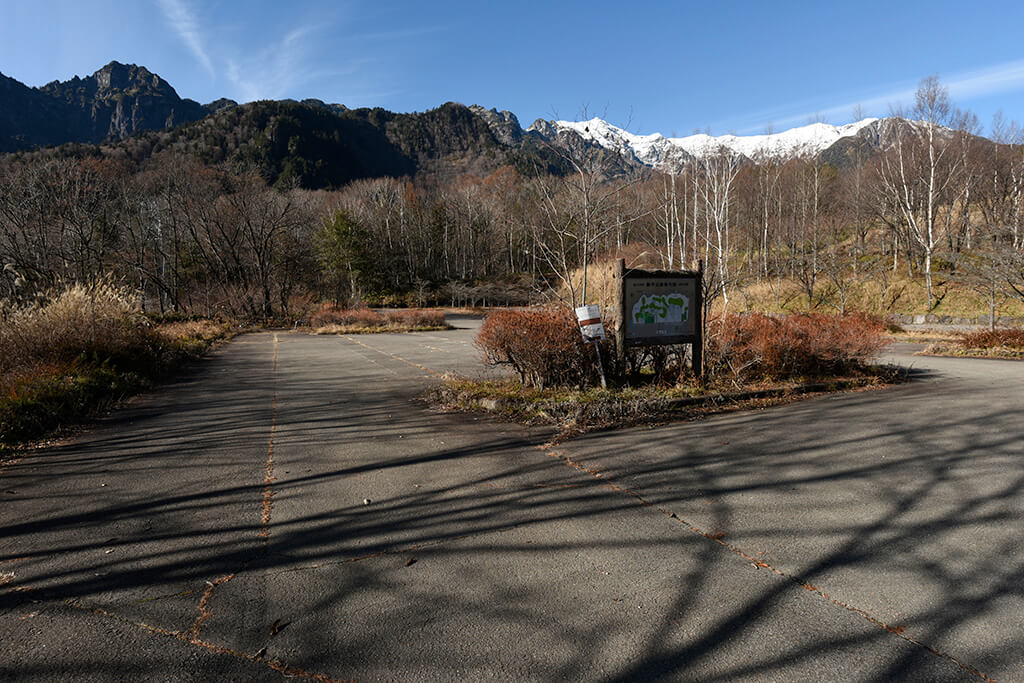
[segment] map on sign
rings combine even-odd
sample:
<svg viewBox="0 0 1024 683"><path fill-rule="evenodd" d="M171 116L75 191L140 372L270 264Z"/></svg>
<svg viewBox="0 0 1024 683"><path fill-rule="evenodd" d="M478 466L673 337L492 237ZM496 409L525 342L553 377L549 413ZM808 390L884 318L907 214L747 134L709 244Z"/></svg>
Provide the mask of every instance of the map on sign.
<svg viewBox="0 0 1024 683"><path fill-rule="evenodd" d="M677 292L666 294L641 294L638 300L634 303L631 313L632 322L642 324L680 323L688 320L689 314L689 298L682 294Z"/></svg>
<svg viewBox="0 0 1024 683"><path fill-rule="evenodd" d="M652 275L632 271L624 280L623 290L626 343L631 345L686 343L697 334L696 324L700 314L698 303L696 277L685 274L677 276Z"/></svg>

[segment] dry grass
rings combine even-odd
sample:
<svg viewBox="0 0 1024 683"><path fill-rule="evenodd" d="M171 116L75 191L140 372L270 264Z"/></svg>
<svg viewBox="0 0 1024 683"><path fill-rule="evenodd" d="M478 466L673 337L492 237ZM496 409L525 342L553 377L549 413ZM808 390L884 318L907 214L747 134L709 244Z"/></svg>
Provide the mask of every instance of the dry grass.
<svg viewBox="0 0 1024 683"><path fill-rule="evenodd" d="M154 326L136 310L134 292L107 280L90 287L74 284L50 294L39 304L5 312L0 324L0 404L0 449L42 436L91 416L160 379L180 363L203 352L213 340L230 336L230 325L206 321L178 322Z"/></svg>
<svg viewBox="0 0 1024 683"><path fill-rule="evenodd" d="M923 353L927 355L937 355L963 357L1009 359L1024 359L1024 330L1018 329L997 329L963 333L959 333L953 341L944 341L931 344Z"/></svg>
<svg viewBox="0 0 1024 683"><path fill-rule="evenodd" d="M130 349L148 332L142 327L131 292L110 282L101 282L91 287L74 284L47 297L44 302L8 312L0 324L0 347L5 351L0 357L0 375L16 370L23 370L41 363L69 362L81 355L100 351L120 353Z"/></svg>
<svg viewBox="0 0 1024 683"><path fill-rule="evenodd" d="M990 315L989 302L984 296L958 282L936 275L934 290L934 308L928 311L923 277L910 278L905 271L889 276L885 283L876 278L860 278L850 283L845 310L864 312L879 316L896 313L907 314L932 314L957 318L973 318ZM840 311L840 298L833 284L823 278L819 280L813 305L809 306L807 297L798 283L785 279L774 279L750 282L742 288L731 291L729 309L735 311L775 313L794 313L812 310L825 313L836 313ZM1024 317L1024 300L1003 297L997 303L997 316Z"/></svg>
<svg viewBox="0 0 1024 683"><path fill-rule="evenodd" d="M195 339L209 341L223 339L228 336L233 328L231 324L223 322L204 319L163 323L158 325L156 330L160 335L169 340Z"/></svg>
<svg viewBox="0 0 1024 683"><path fill-rule="evenodd" d="M554 425L559 431L559 438L589 431L696 418L715 413L758 409L790 402L822 393L880 388L901 380L898 374L887 368L878 368L862 374L810 383L796 381L763 383L737 392L723 386L698 386L690 383L671 386L652 385L604 389L592 388L581 390L556 387L541 389L526 387L516 381L480 381L451 377L429 389L424 399L439 409L450 411L484 413L499 419L526 424Z"/></svg>
<svg viewBox="0 0 1024 683"><path fill-rule="evenodd" d="M382 314L366 308L347 309L324 304L311 317L310 322L311 334L357 334L387 332L405 332L449 329L442 311L435 309L401 309L386 311Z"/></svg>
<svg viewBox="0 0 1024 683"><path fill-rule="evenodd" d="M914 343L936 343L955 342L958 338L958 333L954 332L945 332L938 330L931 329L923 330L910 330L899 329L895 330L887 330L886 333L890 340L894 341Z"/></svg>

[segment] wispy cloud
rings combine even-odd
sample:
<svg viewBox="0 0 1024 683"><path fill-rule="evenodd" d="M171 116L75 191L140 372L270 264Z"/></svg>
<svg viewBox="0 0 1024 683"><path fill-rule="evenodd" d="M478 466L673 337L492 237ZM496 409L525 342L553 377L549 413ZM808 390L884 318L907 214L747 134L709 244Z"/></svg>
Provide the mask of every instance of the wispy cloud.
<svg viewBox="0 0 1024 683"><path fill-rule="evenodd" d="M276 99L287 96L302 84L326 76L323 71L310 68L307 63L308 37L320 27L311 24L290 30L281 39L242 59L232 58L228 60L227 76L236 88L239 96L244 101L263 99Z"/></svg>
<svg viewBox="0 0 1024 683"><path fill-rule="evenodd" d="M182 0L159 0L159 4L171 28L175 31L200 63L209 73L213 77L217 76L212 62L204 47L198 22L191 8Z"/></svg>
<svg viewBox="0 0 1024 683"><path fill-rule="evenodd" d="M279 39L250 54L228 57L226 75L235 88L236 98L245 101L268 99L277 99L294 96L307 84L334 80L366 72L373 60L365 57L332 63L329 68L316 67L310 53L316 49L317 42L314 34L328 29L329 25L319 23L303 25L290 30Z"/></svg>
<svg viewBox="0 0 1024 683"><path fill-rule="evenodd" d="M981 70L966 72L953 76L946 84L953 99L985 96L987 95L1024 89L1024 60L1019 60L989 67Z"/></svg>
<svg viewBox="0 0 1024 683"><path fill-rule="evenodd" d="M884 115L912 102L918 83L891 84L881 92L865 93L865 97L854 99L844 99L843 103L822 108L805 108L809 103L803 103L799 114L790 114L796 107L779 108L772 111L763 111L746 118L748 122L755 119L759 123L743 126L738 132L742 134L760 133L770 126L778 130L805 123L812 119L823 118L829 121L850 119L855 108L860 107L866 115ZM940 77L940 83L947 88L954 103L967 99L1024 89L1024 59L990 66L980 69L955 73L948 77ZM784 115L776 117L785 111Z"/></svg>

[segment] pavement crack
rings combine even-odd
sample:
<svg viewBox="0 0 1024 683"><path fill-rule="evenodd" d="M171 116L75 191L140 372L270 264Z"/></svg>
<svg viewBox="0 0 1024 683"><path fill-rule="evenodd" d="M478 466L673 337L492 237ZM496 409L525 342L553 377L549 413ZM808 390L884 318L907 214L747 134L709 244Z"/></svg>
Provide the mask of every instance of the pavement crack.
<svg viewBox="0 0 1024 683"><path fill-rule="evenodd" d="M209 608L209 604L212 598L214 592L217 587L235 578L236 573L232 573L227 575L223 576L212 582L207 581L207 587L197 606L199 615L192 626L185 634L193 638L198 638L203 624L213 615Z"/></svg>
<svg viewBox="0 0 1024 683"><path fill-rule="evenodd" d="M261 499L261 528L258 535L263 538L265 543L269 540L273 498L274 493L273 484L275 480L274 471L274 446L276 433L278 413L278 403L277 378L279 337L274 334L273 360L274 388L271 415L271 425L268 439L267 456L264 467L263 489Z"/></svg>
<svg viewBox="0 0 1024 683"><path fill-rule="evenodd" d="M887 632L954 664L966 672L991 683L996 681L974 667L905 633L905 627L900 625L890 625L861 608L846 603L832 596L802 577L788 573L748 553L738 546L725 540L726 534L719 530L709 532L689 522L670 511L647 500L638 492L605 479L602 470L591 468L561 452L554 450L554 443L548 443L536 447L541 451L580 472L602 479L603 485L610 489L633 497L646 507L652 507L667 517L684 526L687 530L719 545L745 560L758 569L766 569L774 574L791 582L833 605L853 613Z"/></svg>
<svg viewBox="0 0 1024 683"><path fill-rule="evenodd" d="M179 597L184 597L195 594L196 590L186 590L175 593L145 598L136 601L132 604L140 605Z"/></svg>
<svg viewBox="0 0 1024 683"><path fill-rule="evenodd" d="M191 630L186 632L176 631L150 625L144 622L131 620L106 609L88 605L76 599L64 599L60 601L67 607L118 621L124 624L138 628L153 635L173 638L213 653L228 655L243 660L259 663L286 677L300 678L319 681L323 683L340 683L343 679L338 679L326 674L311 672L276 659L266 659L263 652L254 654L246 653L199 639Z"/></svg>

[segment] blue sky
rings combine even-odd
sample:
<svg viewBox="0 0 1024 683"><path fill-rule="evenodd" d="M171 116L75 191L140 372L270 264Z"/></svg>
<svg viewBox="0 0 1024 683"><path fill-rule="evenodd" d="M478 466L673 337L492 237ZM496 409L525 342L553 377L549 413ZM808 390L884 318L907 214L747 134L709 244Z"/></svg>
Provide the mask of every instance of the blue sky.
<svg viewBox="0 0 1024 683"><path fill-rule="evenodd" d="M0 24L0 72L33 86L91 73L111 60L141 64L168 80L181 95L204 103L223 96L238 100L314 97L351 106L378 106L395 111L424 111L450 100L514 111L525 127L537 117L575 119L596 114L633 132L684 135L709 128L713 134L778 131L819 119L835 124L848 123L858 102L866 115L885 116L892 105L909 104L919 79L937 73L957 106L975 111L986 128L994 112L1001 109L1007 119L1024 120L1024 3L1018 2L717 2L540 2L500 3L433 0L413 2L308 0L232 2L225 0L1 0L6 21Z"/></svg>

